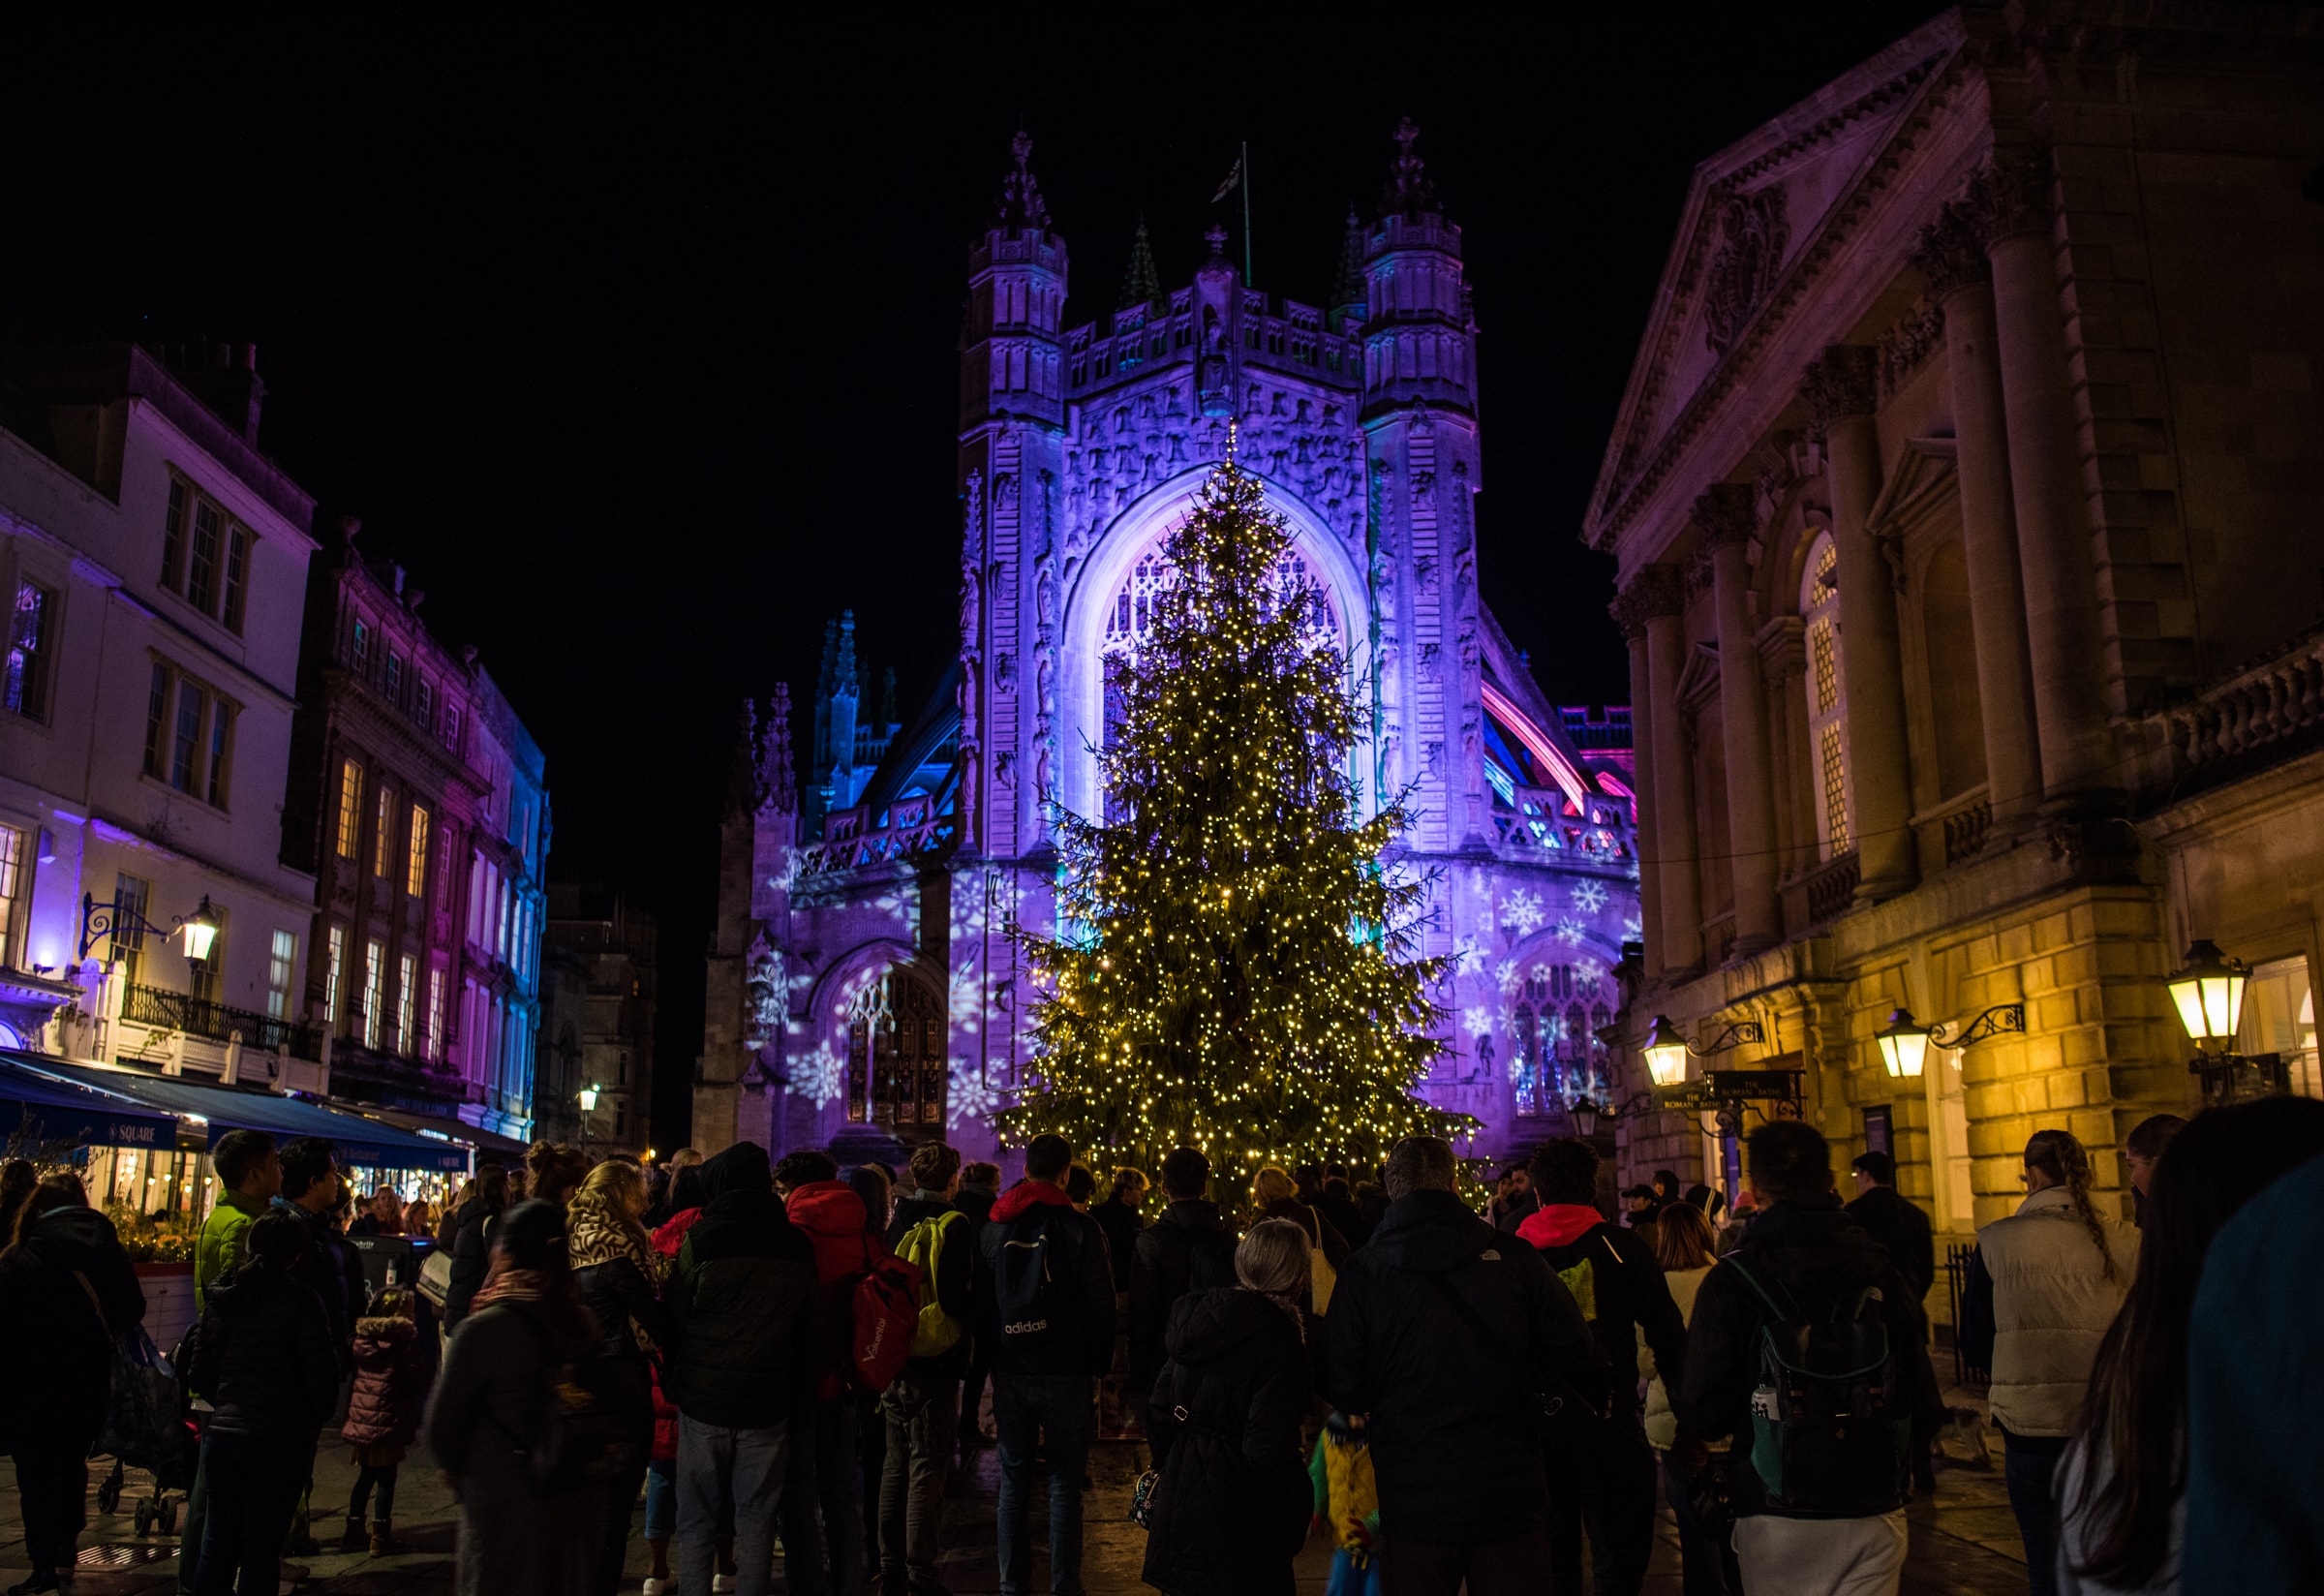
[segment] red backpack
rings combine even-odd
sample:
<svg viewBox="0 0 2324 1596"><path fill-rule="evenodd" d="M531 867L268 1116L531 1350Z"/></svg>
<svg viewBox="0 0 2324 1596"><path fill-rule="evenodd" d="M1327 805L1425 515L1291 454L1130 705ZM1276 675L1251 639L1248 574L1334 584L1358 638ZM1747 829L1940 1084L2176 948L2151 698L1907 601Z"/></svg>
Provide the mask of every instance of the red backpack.
<svg viewBox="0 0 2324 1596"><path fill-rule="evenodd" d="M858 1383L872 1394L882 1392L898 1377L910 1352L919 1314L920 1267L881 1249L852 1282L849 1297L852 1312L848 1358Z"/></svg>

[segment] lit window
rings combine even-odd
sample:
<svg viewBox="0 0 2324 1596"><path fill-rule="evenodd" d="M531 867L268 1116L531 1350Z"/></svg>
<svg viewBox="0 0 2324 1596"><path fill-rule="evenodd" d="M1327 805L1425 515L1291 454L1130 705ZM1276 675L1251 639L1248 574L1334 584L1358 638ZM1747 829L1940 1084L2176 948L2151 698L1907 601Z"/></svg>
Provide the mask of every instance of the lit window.
<svg viewBox="0 0 2324 1596"><path fill-rule="evenodd" d="M343 762L336 844L336 851L341 857L352 860L357 857L362 772L359 762L350 759Z"/></svg>
<svg viewBox="0 0 2324 1596"><path fill-rule="evenodd" d="M1816 769L1818 825L1820 856L1826 860L1847 853L1853 845L1850 821L1851 790L1846 717L1846 678L1841 649L1836 549L1829 533L1820 534L1809 551L1800 598L1809 660L1804 686Z"/></svg>
<svg viewBox="0 0 2324 1596"><path fill-rule="evenodd" d="M114 898L116 913L110 936L112 958L123 962L127 983L137 985L141 967L143 934L151 900L151 882L117 872Z"/></svg>
<svg viewBox="0 0 2324 1596"><path fill-rule="evenodd" d="M424 898L426 875L430 813L425 807L414 805L412 811L408 851L407 891L414 899Z"/></svg>
<svg viewBox="0 0 2324 1596"><path fill-rule="evenodd" d="M277 929L272 934L269 953L267 1013L269 1019L289 1019L296 957L296 936L292 932Z"/></svg>
<svg viewBox="0 0 2324 1596"><path fill-rule="evenodd" d="M382 1013L385 951L383 943L377 938L368 940L366 945L362 1011L362 1043L366 1048L377 1049L380 1045Z"/></svg>
<svg viewBox="0 0 2324 1596"><path fill-rule="evenodd" d="M166 517L161 586L174 592L182 588L186 526L190 501L190 491L184 479L172 476L169 482Z"/></svg>
<svg viewBox="0 0 2324 1596"><path fill-rule="evenodd" d="M343 926L331 925L327 932L325 1000L325 1022L337 1030L346 948L346 934Z"/></svg>
<svg viewBox="0 0 2324 1596"><path fill-rule="evenodd" d="M413 956L407 954L400 959L396 1038L397 1048L408 1055L415 1052L415 1033L413 1028L414 1008L416 997L417 966Z"/></svg>
<svg viewBox="0 0 2324 1596"><path fill-rule="evenodd" d="M442 1043L444 973L442 968L430 968L428 984L427 1014L424 1057L429 1062L439 1061L442 1057Z"/></svg>
<svg viewBox="0 0 2324 1596"><path fill-rule="evenodd" d="M189 602L206 613L214 611L218 601L223 532L222 518L216 507L205 499L198 499L194 508L191 558L186 595Z"/></svg>
<svg viewBox="0 0 2324 1596"><path fill-rule="evenodd" d="M378 790L375 825L374 875L383 878L389 875L394 811L394 796L392 788L382 784Z"/></svg>
<svg viewBox="0 0 2324 1596"><path fill-rule="evenodd" d="M221 620L228 629L239 634L242 630L252 549L252 537L247 531L235 526L229 535L224 604Z"/></svg>
<svg viewBox="0 0 2324 1596"><path fill-rule="evenodd" d="M0 966L14 965L16 945L15 935L18 903L22 888L22 864L25 846L24 833L15 828L0 827Z"/></svg>
<svg viewBox="0 0 2324 1596"><path fill-rule="evenodd" d="M54 652L53 626L57 604L54 593L29 581L18 581L11 622L4 686L0 686L0 698L8 710L30 719L45 719L50 661Z"/></svg>

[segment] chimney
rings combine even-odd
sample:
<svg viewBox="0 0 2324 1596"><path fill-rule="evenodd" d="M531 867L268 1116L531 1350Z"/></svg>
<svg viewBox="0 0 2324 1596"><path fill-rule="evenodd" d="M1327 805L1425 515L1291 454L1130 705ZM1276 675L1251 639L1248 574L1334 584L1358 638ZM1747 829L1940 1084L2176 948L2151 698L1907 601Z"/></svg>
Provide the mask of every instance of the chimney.
<svg viewBox="0 0 2324 1596"><path fill-rule="evenodd" d="M256 344L213 344L201 340L168 351L177 379L240 434L246 444L256 447L264 387L257 372Z"/></svg>

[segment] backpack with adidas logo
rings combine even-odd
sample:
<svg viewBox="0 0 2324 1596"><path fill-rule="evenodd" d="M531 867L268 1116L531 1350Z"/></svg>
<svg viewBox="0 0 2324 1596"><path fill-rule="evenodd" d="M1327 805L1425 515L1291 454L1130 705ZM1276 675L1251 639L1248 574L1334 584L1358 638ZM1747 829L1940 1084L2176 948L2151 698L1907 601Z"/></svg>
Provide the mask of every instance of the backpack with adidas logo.
<svg viewBox="0 0 2324 1596"><path fill-rule="evenodd" d="M1809 1311L1771 1274L1764 1281L1736 1254L1723 1261L1754 1291L1772 1316L1761 1329L1758 1383L1753 1396L1753 1468L1764 1485L1769 1505L1789 1517L1867 1518L1896 1511L1908 1496L1911 1423L1907 1383L1881 1312L1881 1294L1877 1285L1818 1304L1821 1311Z"/></svg>
<svg viewBox="0 0 2324 1596"><path fill-rule="evenodd" d="M1026 1346L1048 1341L1063 1328L1071 1298L1072 1265L1058 1263L1055 1256L1059 1249L1053 1210L1039 1211L1037 1225L1027 1229L1022 1222L1029 1213L1004 1223L1005 1236L993 1271L994 1298L1004 1346Z"/></svg>
<svg viewBox="0 0 2324 1596"><path fill-rule="evenodd" d="M962 1320L944 1309L938 1298L936 1282L940 1261L954 1226L965 1223L965 1216L956 1210L949 1210L915 1222L899 1239L895 1255L920 1268L921 1274L918 1305L911 1340L910 1356L916 1359L937 1358L958 1345L966 1330Z"/></svg>

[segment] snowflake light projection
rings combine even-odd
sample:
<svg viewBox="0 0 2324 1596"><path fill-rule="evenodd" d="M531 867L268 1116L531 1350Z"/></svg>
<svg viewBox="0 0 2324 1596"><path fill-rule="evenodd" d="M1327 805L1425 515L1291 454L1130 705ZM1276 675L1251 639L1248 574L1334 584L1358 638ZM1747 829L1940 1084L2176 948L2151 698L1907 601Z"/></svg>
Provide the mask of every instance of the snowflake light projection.
<svg viewBox="0 0 2324 1596"><path fill-rule="evenodd" d="M1545 912L1541 895L1530 888L1518 888L1511 893L1501 905L1500 922L1504 929L1518 936L1529 935L1544 924Z"/></svg>
<svg viewBox="0 0 2324 1596"><path fill-rule="evenodd" d="M1483 1005L1472 1005L1465 1010L1464 1017L1465 1028L1471 1035L1479 1037L1489 1037L1495 1029L1495 1019L1492 1011Z"/></svg>
<svg viewBox="0 0 2324 1596"><path fill-rule="evenodd" d="M1501 961L1495 970L1496 983L1503 995L1513 995L1522 986L1524 978L1514 958Z"/></svg>
<svg viewBox="0 0 2324 1596"><path fill-rule="evenodd" d="M1637 941L1642 939L1642 921L1638 915L1628 915L1623 919L1623 940L1628 941Z"/></svg>
<svg viewBox="0 0 2324 1596"><path fill-rule="evenodd" d="M845 1059L827 1040L811 1052L796 1059L792 1065L790 1087L793 1091L812 1099L818 1111L842 1094L844 1083Z"/></svg>
<svg viewBox="0 0 2324 1596"><path fill-rule="evenodd" d="M1455 972L1462 975L1472 975L1482 972L1486 961L1486 950L1476 937L1464 936L1456 941L1453 948L1452 962Z"/></svg>
<svg viewBox="0 0 2324 1596"><path fill-rule="evenodd" d="M1576 980L1585 983L1594 982L1604 975L1605 967L1594 959L1585 956L1575 965L1575 972Z"/></svg>
<svg viewBox="0 0 2324 1596"><path fill-rule="evenodd" d="M1571 894L1571 905L1578 914L1594 916L1604 908L1608 899L1608 892L1603 883L1594 879L1584 879L1574 887Z"/></svg>
<svg viewBox="0 0 2324 1596"><path fill-rule="evenodd" d="M973 1059L955 1058L950 1061L947 1099L947 1130L957 1131L965 1118L985 1121L1006 1101L1005 1093L992 1084Z"/></svg>
<svg viewBox="0 0 2324 1596"><path fill-rule="evenodd" d="M1555 936L1558 941L1570 946L1578 945L1587 934L1587 928L1578 920L1571 916L1559 918L1555 930Z"/></svg>

